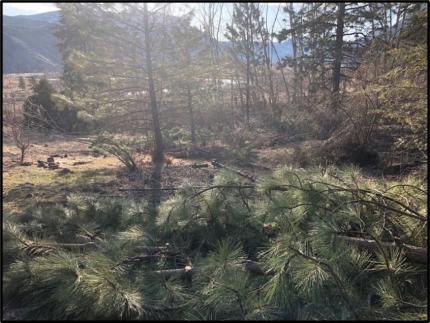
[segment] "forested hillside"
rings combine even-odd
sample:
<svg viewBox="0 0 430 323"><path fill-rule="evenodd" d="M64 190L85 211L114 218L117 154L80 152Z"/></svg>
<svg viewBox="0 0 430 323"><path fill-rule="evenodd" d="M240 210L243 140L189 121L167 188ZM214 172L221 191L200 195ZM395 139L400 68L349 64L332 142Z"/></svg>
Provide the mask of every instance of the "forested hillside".
<svg viewBox="0 0 430 323"><path fill-rule="evenodd" d="M196 3L183 7L177 3L58 3L59 13L55 35L63 64L61 84L54 87L48 79L20 78L3 107L4 142L3 151L3 315L5 319L84 320L102 319L144 320L428 320L428 261L427 32L428 28L427 3L253 3ZM22 104L15 98L24 92L27 96Z"/></svg>
<svg viewBox="0 0 430 323"><path fill-rule="evenodd" d="M59 13L50 13L25 16L3 16L3 74L13 73L50 72L61 71L62 67L61 56L57 46L58 41L54 35L55 26L59 18Z"/></svg>
<svg viewBox="0 0 430 323"><path fill-rule="evenodd" d="M3 16L3 73L7 74L12 73L28 73L57 72L62 70L62 61L58 46L58 40L54 35L62 13L56 12L47 13L24 16ZM292 55L292 47L290 42L287 41L282 43L273 43L277 53L272 53L271 61L277 62L283 57ZM221 51L227 50L232 44L228 41L221 41L219 44Z"/></svg>

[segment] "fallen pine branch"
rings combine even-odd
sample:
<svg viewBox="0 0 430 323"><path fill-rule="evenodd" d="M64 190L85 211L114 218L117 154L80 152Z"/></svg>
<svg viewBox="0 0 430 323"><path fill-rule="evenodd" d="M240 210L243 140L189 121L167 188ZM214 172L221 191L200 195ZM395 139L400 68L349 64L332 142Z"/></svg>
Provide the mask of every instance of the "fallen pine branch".
<svg viewBox="0 0 430 323"><path fill-rule="evenodd" d="M223 168L233 172L243 177L248 179L253 182L255 182L255 178L254 178L239 171L229 167L225 165L220 163L215 159L211 161L212 165L216 168Z"/></svg>
<svg viewBox="0 0 430 323"><path fill-rule="evenodd" d="M132 264L142 262L147 260L154 259L161 257L162 255L158 253L159 254L145 255L140 255L127 258L123 260L122 260L120 264Z"/></svg>
<svg viewBox="0 0 430 323"><path fill-rule="evenodd" d="M86 248L91 247L98 248L98 246L93 242L90 242L86 243L65 243L45 244L38 244L36 243L28 245L27 247L32 248L45 248L56 249L61 248L69 250L75 250L77 249L82 250Z"/></svg>
<svg viewBox="0 0 430 323"><path fill-rule="evenodd" d="M203 190L195 194L195 196L196 196L206 191L218 188L235 188L239 189L246 188L255 188L255 185L218 185L214 186L206 187L198 186L194 186L190 188L203 188ZM182 188L176 187L171 187L169 188L121 188L117 190L122 191L151 191L170 190L179 190Z"/></svg>
<svg viewBox="0 0 430 323"><path fill-rule="evenodd" d="M203 271L200 267L193 267L188 265L183 268L173 269L169 269L152 271L152 273L168 278L174 276L179 276L192 275L196 273L199 273ZM256 275L260 275L273 274L270 272L266 272L262 269L262 265L260 263L250 260L245 260L241 265L241 269Z"/></svg>
<svg viewBox="0 0 430 323"><path fill-rule="evenodd" d="M170 188L120 188L117 190L122 191L156 191L173 190L177 190L180 188L172 187Z"/></svg>
<svg viewBox="0 0 430 323"><path fill-rule="evenodd" d="M196 267L186 266L183 268L173 269L169 269L152 271L151 273L159 275L167 279L171 277L181 276L185 276L186 274L191 275L194 273L198 273L201 269Z"/></svg>
<svg viewBox="0 0 430 323"><path fill-rule="evenodd" d="M427 264L428 260L428 249L426 248L418 247L402 243L398 244L395 242L379 242L379 245L385 248L391 248L398 247L402 248L405 252L406 257L412 262ZM378 242L374 240L345 236L338 236L338 238L345 241L353 244L361 248L364 248L373 252L375 252L379 250Z"/></svg>
<svg viewBox="0 0 430 323"><path fill-rule="evenodd" d="M255 188L255 185L217 185L209 187L208 187L194 194L187 198L191 199L207 191L220 188L234 188L238 189L249 188Z"/></svg>
<svg viewBox="0 0 430 323"><path fill-rule="evenodd" d="M153 254L162 253L166 254L175 255L179 254L179 251L172 248L170 248L166 246L137 246L133 249L138 252L142 252L146 254Z"/></svg>

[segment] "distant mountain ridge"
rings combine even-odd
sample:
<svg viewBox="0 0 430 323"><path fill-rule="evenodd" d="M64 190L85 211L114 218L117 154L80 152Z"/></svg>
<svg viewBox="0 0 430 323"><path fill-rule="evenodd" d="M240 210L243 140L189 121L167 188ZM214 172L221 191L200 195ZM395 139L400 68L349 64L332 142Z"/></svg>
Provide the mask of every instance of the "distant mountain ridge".
<svg viewBox="0 0 430 323"><path fill-rule="evenodd" d="M29 73L52 72L58 72L62 70L62 62L60 53L57 47L58 41L54 34L54 28L60 17L59 11L26 16L3 16L3 74L16 73Z"/></svg>
<svg viewBox="0 0 430 323"><path fill-rule="evenodd" d="M37 21L41 21L51 23L56 23L59 21L60 17L60 11L53 11L55 12L50 12L38 14L30 15L22 15L12 17L14 18L23 18L32 20Z"/></svg>
<svg viewBox="0 0 430 323"><path fill-rule="evenodd" d="M60 18L60 11L31 15L9 16L3 15L3 74L18 73L61 72L63 67L62 58L57 46L58 40L54 34L55 27ZM273 43L280 58L292 55L292 46L290 41L280 43ZM230 46L229 42L222 41L220 46L226 50ZM272 62L279 62L276 54L272 51Z"/></svg>

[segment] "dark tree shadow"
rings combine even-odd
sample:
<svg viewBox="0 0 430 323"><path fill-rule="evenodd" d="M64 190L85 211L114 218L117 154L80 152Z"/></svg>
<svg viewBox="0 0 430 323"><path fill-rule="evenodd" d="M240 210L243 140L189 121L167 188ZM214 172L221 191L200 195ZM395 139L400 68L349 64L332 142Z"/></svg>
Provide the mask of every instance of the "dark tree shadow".
<svg viewBox="0 0 430 323"><path fill-rule="evenodd" d="M162 162L160 163L155 163L152 169L150 181L149 185L152 190L151 198L150 199L149 203L149 207L151 215L155 218L158 214L158 208L160 204L161 200L161 175L163 168L163 164Z"/></svg>

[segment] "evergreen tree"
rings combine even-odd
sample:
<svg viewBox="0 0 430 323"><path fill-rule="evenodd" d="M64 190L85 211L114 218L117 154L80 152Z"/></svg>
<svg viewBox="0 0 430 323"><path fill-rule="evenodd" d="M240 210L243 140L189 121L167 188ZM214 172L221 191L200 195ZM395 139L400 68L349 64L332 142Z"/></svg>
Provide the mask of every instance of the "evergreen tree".
<svg viewBox="0 0 430 323"><path fill-rule="evenodd" d="M26 86L25 81L22 75L21 77L20 75L19 80L19 88L23 90L24 92L26 88Z"/></svg>
<svg viewBox="0 0 430 323"><path fill-rule="evenodd" d="M210 79L212 72L216 68L210 63L210 50L207 48L203 34L195 28L190 26L190 21L193 17L192 13L182 17L175 30L171 33L170 37L172 37L171 42L175 41L181 44L167 52L167 58L170 62L171 74L169 81L169 87L172 91L171 100L172 104L178 104L185 103L186 109L186 116L183 123L188 124L190 129L190 136L192 144L196 144L196 119L196 107L203 108L201 102L207 103L206 99L210 96L210 89L200 89L202 81ZM178 100L174 100L175 96Z"/></svg>
<svg viewBox="0 0 430 323"><path fill-rule="evenodd" d="M64 96L59 93L57 93L53 86L46 79L42 79L34 86L33 90L34 94L28 97L24 103L24 121L27 126L41 130L52 130L62 132L66 132L84 130L86 126L84 122L78 118L78 109L73 103L64 98Z"/></svg>
<svg viewBox="0 0 430 323"><path fill-rule="evenodd" d="M408 8L409 13L403 18L409 20L408 25L403 27L396 39L392 39L390 48L385 52L379 52L378 57L386 60L386 70L369 85L369 93L378 97L381 104L379 111L385 124L395 124L400 125L405 134L396 137L396 149L408 150L420 160L427 161L427 89L425 85L427 81L428 62L426 56L427 48L427 12L420 10L419 5Z"/></svg>
<svg viewBox="0 0 430 323"><path fill-rule="evenodd" d="M249 124L249 120L251 100L251 91L255 89L256 76L254 71L261 53L257 41L257 37L262 34L259 28L261 27L260 20L260 12L256 4L247 2L245 3L235 3L233 7L233 17L232 24L227 26L227 32L225 35L232 43L233 48L232 50L236 63L240 66L244 66L241 72L245 75L245 89L246 93L245 100L246 123Z"/></svg>
<svg viewBox="0 0 430 323"><path fill-rule="evenodd" d="M56 92L52 85L45 79L41 79L33 88L34 94L26 99L24 106L24 111L25 123L31 127L50 128L53 126L51 123L53 113L55 109L55 105L53 101L51 95Z"/></svg>
<svg viewBox="0 0 430 323"><path fill-rule="evenodd" d="M96 118L113 120L115 116L124 116L136 114L137 110L141 111L141 118L132 117L137 127L142 127L142 121L146 119L146 110L151 117L154 142L154 160L160 160L163 154L163 142L161 132L162 126L160 122L160 99L164 89L162 84L166 84L171 76L170 62L166 59L167 49L174 47L174 43L168 42L169 34L173 33L175 21L174 17L166 18L160 11L163 7L155 8L152 13L147 10L146 5L136 4L121 4L121 10L110 4L66 4L60 5L64 17L59 34L64 40L61 49L65 59L65 76L70 79L65 83L69 89L75 89L79 95L77 100L87 107L88 113L93 114ZM79 44L81 37L85 37L87 46ZM91 17L91 23L87 22L87 17ZM79 24L79 31L73 27ZM127 128L132 129L128 123Z"/></svg>
<svg viewBox="0 0 430 323"><path fill-rule="evenodd" d="M35 76L30 76L30 81L31 89L34 89L37 84L37 82Z"/></svg>
<svg viewBox="0 0 430 323"><path fill-rule="evenodd" d="M341 104L343 94L339 92L343 81L346 77L346 70L357 68L358 57L355 49L357 45L356 41L347 40L346 36L353 35L363 35L363 27L366 23L368 15L363 14L363 19L356 12L365 12L368 5L348 4L335 4L311 3L298 5L291 4L285 7L285 12L289 13L289 26L278 33L278 41L283 41L291 37L293 45L293 57L284 59L283 66L288 65L293 66L294 76L294 89L293 100L297 105L299 95L301 106L308 100L308 109L314 109L321 102L328 102L335 112ZM340 122L333 119L330 123L322 126L330 128L325 129L326 135L333 131L337 126L333 121ZM302 90L305 79L307 84L307 91ZM303 94L307 97L305 101Z"/></svg>
<svg viewBox="0 0 430 323"><path fill-rule="evenodd" d="M146 72L148 76L148 83L150 99L150 104L151 108L154 131L154 142L153 161L157 162L161 162L164 158L163 149L163 144L162 137L159 120L159 115L155 92L153 71L152 66L152 43L151 32L149 28L149 24L148 7L147 3L144 3L143 15L144 23L145 57L146 68Z"/></svg>

